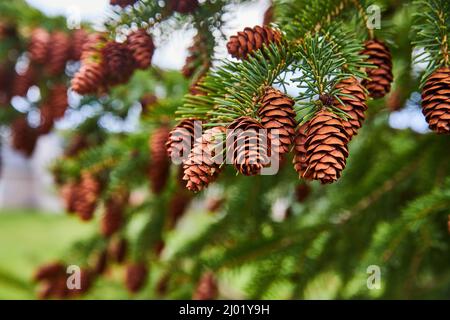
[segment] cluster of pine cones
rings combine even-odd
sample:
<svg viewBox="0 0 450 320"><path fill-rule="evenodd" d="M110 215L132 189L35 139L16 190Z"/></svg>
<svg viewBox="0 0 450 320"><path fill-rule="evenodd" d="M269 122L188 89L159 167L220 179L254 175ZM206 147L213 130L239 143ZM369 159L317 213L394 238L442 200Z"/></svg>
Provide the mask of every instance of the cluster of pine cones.
<svg viewBox="0 0 450 320"><path fill-rule="evenodd" d="M112 40L108 40L104 34L100 33L91 34L84 45L81 55L82 64L80 69L76 74L72 80L72 90L80 94L88 94L101 92L106 90L110 86L126 83L130 78L136 69L145 69L150 66L155 47L152 38L145 29L139 29L129 34L126 41L122 43Z"/></svg>
<svg viewBox="0 0 450 320"><path fill-rule="evenodd" d="M82 30L77 30L70 34L60 31L49 32L42 28L37 28L31 31L26 54L30 61L23 69L15 70L15 60L0 65L0 104L8 105L14 96L25 97L32 86L39 86L43 97L39 103L40 121L38 127L31 127L27 120L26 114L21 115L13 121L11 128L12 146L17 150L28 156L32 155L39 135L50 133L55 121L62 118L68 106L67 91L68 89L63 81L67 62L73 60L79 60L81 49L86 33ZM17 31L9 31L3 35L12 43L18 39ZM20 48L14 45L11 49L15 52ZM16 53L9 56L17 56Z"/></svg>

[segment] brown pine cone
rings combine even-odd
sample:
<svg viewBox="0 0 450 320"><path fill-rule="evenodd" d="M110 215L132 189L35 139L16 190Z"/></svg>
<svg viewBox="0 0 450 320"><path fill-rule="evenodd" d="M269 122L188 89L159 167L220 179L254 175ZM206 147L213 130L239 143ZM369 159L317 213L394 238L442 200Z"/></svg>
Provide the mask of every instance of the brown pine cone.
<svg viewBox="0 0 450 320"><path fill-rule="evenodd" d="M169 0L169 7L171 11L173 11L185 14L190 13L196 10L198 6L199 5L198 0Z"/></svg>
<svg viewBox="0 0 450 320"><path fill-rule="evenodd" d="M269 148L270 142L267 138L264 127L259 122L252 118L248 117L240 117L232 122L228 127L226 144L227 148L227 156L232 158L235 167L240 173L247 176L256 175L260 173L261 169L269 164Z"/></svg>
<svg viewBox="0 0 450 320"><path fill-rule="evenodd" d="M127 241L123 238L118 238L111 240L108 246L108 257L117 263L123 263L125 259L127 251Z"/></svg>
<svg viewBox="0 0 450 320"><path fill-rule="evenodd" d="M14 65L9 63L0 63L0 107L4 107L10 103L10 99L15 95L15 91L13 88L16 81L15 78L18 76L14 69ZM28 91L28 87L24 89L22 85L20 93L24 91ZM11 79L14 79L12 82Z"/></svg>
<svg viewBox="0 0 450 320"><path fill-rule="evenodd" d="M40 123L37 129L39 135L45 135L49 133L53 128L54 124L54 116L52 107L47 103L44 103L40 108Z"/></svg>
<svg viewBox="0 0 450 320"><path fill-rule="evenodd" d="M183 189L182 191L175 193L172 197L169 203L168 212L168 222L167 224L169 229L173 229L176 225L180 218L183 216L192 200L192 195Z"/></svg>
<svg viewBox="0 0 450 320"><path fill-rule="evenodd" d="M187 157L192 148L194 143L195 119L185 119L176 125L170 132L169 137L166 143L166 147L169 157L172 161L180 159L184 161Z"/></svg>
<svg viewBox="0 0 450 320"><path fill-rule="evenodd" d="M66 212L71 213L75 212L75 202L77 198L78 186L76 183L70 182L72 183L67 183L62 186L61 191L61 195L63 199L65 206Z"/></svg>
<svg viewBox="0 0 450 320"><path fill-rule="evenodd" d="M46 264L39 267L35 272L33 277L34 281L38 281L49 280L59 277L66 274L66 266L60 262L53 262Z"/></svg>
<svg viewBox="0 0 450 320"><path fill-rule="evenodd" d="M217 299L218 295L218 288L216 280L214 274L211 272L207 272L202 275L202 276L199 281L196 289L193 295L193 300L212 300Z"/></svg>
<svg viewBox="0 0 450 320"><path fill-rule="evenodd" d="M130 293L136 293L141 290L144 286L147 280L148 274L148 269L146 265L142 262L137 262L135 263L131 263L126 266L125 277L125 283L126 287Z"/></svg>
<svg viewBox="0 0 450 320"><path fill-rule="evenodd" d="M102 59L104 62L106 70L107 80L109 84L114 85L126 83L130 78L135 69L133 57L132 53L128 47L125 43L121 43L110 41L102 48Z"/></svg>
<svg viewBox="0 0 450 320"><path fill-rule="evenodd" d="M140 101L142 108L142 112L140 112L144 115L151 111L156 104L158 100L157 96L153 94L149 93L145 94L144 94L140 100Z"/></svg>
<svg viewBox="0 0 450 320"><path fill-rule="evenodd" d="M305 201L308 197L311 191L311 189L308 184L304 183L301 184L296 186L295 191L295 198L297 202L301 203Z"/></svg>
<svg viewBox="0 0 450 320"><path fill-rule="evenodd" d="M1 22L0 23L0 40L2 40L10 38L17 38L17 27L14 23L3 21Z"/></svg>
<svg viewBox="0 0 450 320"><path fill-rule="evenodd" d="M100 252L96 252L93 256L91 262L90 260L92 267L92 271L94 275L99 275L104 274L106 270L108 265L108 254L106 250L101 250Z"/></svg>
<svg viewBox="0 0 450 320"><path fill-rule="evenodd" d="M106 201L104 214L103 214L100 227L101 233L104 237L110 237L120 229L123 223L124 210L128 201L129 193L125 191L121 191L114 194L111 198Z"/></svg>
<svg viewBox="0 0 450 320"><path fill-rule="evenodd" d="M209 69L211 64L210 62L206 38L202 34L198 33L194 38L193 44L188 49L189 54L186 59L185 64L182 69L182 73L185 78L189 78L193 76L196 71L202 66L202 74Z"/></svg>
<svg viewBox="0 0 450 320"><path fill-rule="evenodd" d="M387 98L386 102L386 106L390 112L393 112L398 111L403 108L403 107L405 103L405 98L401 90L397 88L397 89L390 93L390 94Z"/></svg>
<svg viewBox="0 0 450 320"><path fill-rule="evenodd" d="M346 164L346 159L348 156L348 146L349 138L346 132L341 118L335 114L326 110L322 110L316 114L310 122L305 144L306 152L306 161L308 166L304 175L310 177L315 180L320 180L322 184L333 183L339 179Z"/></svg>
<svg viewBox="0 0 450 320"><path fill-rule="evenodd" d="M299 178L310 179L310 176L305 174L308 166L306 159L306 150L305 145L309 123L304 123L301 127L297 129L295 138L294 143L294 153L293 162L295 171L299 174Z"/></svg>
<svg viewBox="0 0 450 320"><path fill-rule="evenodd" d="M127 7L125 6L133 5L138 1L136 0L110 0L110 4L113 5L117 5L123 8Z"/></svg>
<svg viewBox="0 0 450 320"><path fill-rule="evenodd" d="M80 29L75 30L72 35L72 44L70 54L70 59L77 61L81 59L82 54L85 43L88 41L88 34L84 29L80 28Z"/></svg>
<svg viewBox="0 0 450 320"><path fill-rule="evenodd" d="M296 122L295 118L296 114L292 107L295 103L292 99L283 94L282 92L271 87L266 87L263 95L260 101L261 105L258 111L258 114L261 119L261 123L264 128L268 130L268 135L271 145L271 151L276 152L280 155L283 154L288 153L295 136L295 132ZM274 134L276 130L278 136L276 140Z"/></svg>
<svg viewBox="0 0 450 320"><path fill-rule="evenodd" d="M87 94L95 93L103 89L104 85L105 77L105 70L102 64L95 62L91 62L82 65L80 69L75 75L71 82L71 86L72 90L82 95Z"/></svg>
<svg viewBox="0 0 450 320"><path fill-rule="evenodd" d="M80 288L77 289L77 288L69 290L69 295L72 296L79 296L84 294L88 292L91 287L93 283L94 277L94 273L90 270L86 268L82 268L80 274ZM66 284L65 287L67 287Z"/></svg>
<svg viewBox="0 0 450 320"><path fill-rule="evenodd" d="M279 43L282 38L280 31L267 26L256 26L252 28L246 27L244 31L240 31L237 35L231 36L229 41L227 44L228 53L234 57L238 59L246 59L248 55L253 53L255 51L261 49L264 45L268 46L272 43Z"/></svg>
<svg viewBox="0 0 450 320"><path fill-rule="evenodd" d="M155 48L152 37L149 35L145 29L139 29L131 33L127 38L127 43L128 47L131 52L135 62L137 68L142 69L147 69L151 64L152 59Z"/></svg>
<svg viewBox="0 0 450 320"><path fill-rule="evenodd" d="M450 134L450 68L446 67L442 67L433 72L428 78L422 90L422 111L425 116L431 130L439 134Z"/></svg>
<svg viewBox="0 0 450 320"><path fill-rule="evenodd" d="M48 50L48 55L46 63L46 69L49 74L55 76L64 73L66 64L70 57L71 46L71 42L69 37L66 33L57 31L51 34L50 38L50 42Z"/></svg>
<svg viewBox="0 0 450 320"><path fill-rule="evenodd" d="M76 198L74 203L74 207L75 211L80 218L85 221L92 219L101 191L101 186L99 182L92 174L88 172L84 172L81 177Z"/></svg>
<svg viewBox="0 0 450 320"><path fill-rule="evenodd" d="M12 141L12 145L14 149L23 153L27 157L31 157L36 145L38 137L38 133L36 129L29 126L27 119L23 115L15 120L11 126Z"/></svg>
<svg viewBox="0 0 450 320"><path fill-rule="evenodd" d="M96 32L87 35L85 42L82 47L82 50L80 58L83 64L91 63L92 61L99 62L98 60L101 59L101 51L107 42L107 34L100 32Z"/></svg>
<svg viewBox="0 0 450 320"><path fill-rule="evenodd" d="M263 25L268 25L273 22L274 18L274 10L273 3L270 3L269 7L266 10L264 14L263 23Z"/></svg>
<svg viewBox="0 0 450 320"><path fill-rule="evenodd" d="M40 64L46 64L48 57L48 53L50 42L50 34L45 30L41 28L35 28L32 32L28 48L29 55L30 61Z"/></svg>
<svg viewBox="0 0 450 320"><path fill-rule="evenodd" d="M14 77L12 81L12 96L19 96L24 97L27 95L29 88L35 84L36 84L36 72L33 66L31 65L30 65L25 72L21 74L15 73L13 77ZM12 79L8 79L9 82Z"/></svg>
<svg viewBox="0 0 450 320"><path fill-rule="evenodd" d="M215 157L219 155L215 152L222 152L224 140L223 137L226 131L225 127L214 127L214 128L206 130L202 136L197 139L188 157L183 166L184 171L183 180L185 180L187 189L196 192L201 191L217 178L221 170L222 163L219 163Z"/></svg>
<svg viewBox="0 0 450 320"><path fill-rule="evenodd" d="M150 157L149 178L151 182L151 188L154 194L158 194L162 192L166 184L168 178L170 167L170 162L166 150L166 142L168 141L170 132L167 126L162 126L156 130L150 138L149 141Z"/></svg>
<svg viewBox="0 0 450 320"><path fill-rule="evenodd" d="M350 118L342 121L350 140L357 134L365 119L365 112L367 109L367 97L364 89L357 79L353 77L349 78L345 79L336 84L336 89L339 89L341 95L337 95L343 104L336 99L333 104L338 108L347 113Z"/></svg>
<svg viewBox="0 0 450 320"><path fill-rule="evenodd" d="M368 56L367 62L374 65L376 68L366 68L366 72L369 80L364 79L361 84L368 90L371 97L374 98L383 98L390 90L393 79L392 68L392 57L389 49L384 42L374 39L365 42L365 48L361 53Z"/></svg>
<svg viewBox="0 0 450 320"><path fill-rule="evenodd" d="M55 119L59 119L63 117L67 109L68 105L68 94L67 92L68 88L63 84L57 84L50 88L49 96L48 99L48 103L51 107L53 112L53 115Z"/></svg>

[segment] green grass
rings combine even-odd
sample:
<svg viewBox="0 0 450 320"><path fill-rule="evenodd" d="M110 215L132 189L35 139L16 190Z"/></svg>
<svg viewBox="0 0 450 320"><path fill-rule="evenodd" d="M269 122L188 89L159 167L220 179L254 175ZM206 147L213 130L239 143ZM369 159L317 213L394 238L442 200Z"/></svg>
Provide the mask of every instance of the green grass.
<svg viewBox="0 0 450 320"><path fill-rule="evenodd" d="M87 236L92 227L66 215L52 215L29 211L0 211L0 299L35 299L35 287L31 280L33 272L40 264L56 259L64 253L75 240Z"/></svg>

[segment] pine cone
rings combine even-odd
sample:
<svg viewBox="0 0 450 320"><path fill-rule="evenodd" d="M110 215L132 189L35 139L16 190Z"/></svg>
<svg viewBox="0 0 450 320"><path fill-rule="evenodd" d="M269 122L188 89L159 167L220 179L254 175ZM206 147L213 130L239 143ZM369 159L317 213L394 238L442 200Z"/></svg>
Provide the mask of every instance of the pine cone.
<svg viewBox="0 0 450 320"><path fill-rule="evenodd" d="M301 203L305 201L308 197L311 191L311 190L308 184L304 183L301 184L296 186L295 191L295 198L297 202Z"/></svg>
<svg viewBox="0 0 450 320"><path fill-rule="evenodd" d="M296 136L294 142L294 153L293 162L295 171L299 174L299 178L310 179L310 175L305 174L308 166L306 159L306 150L305 145L309 123L304 123L301 127L297 129Z"/></svg>
<svg viewBox="0 0 450 320"><path fill-rule="evenodd" d="M88 41L88 34L85 30L81 28L74 31L72 35L72 43L70 55L70 59L77 61L81 59L82 54L85 43Z"/></svg>
<svg viewBox="0 0 450 320"><path fill-rule="evenodd" d="M91 262L90 260L92 267L92 271L95 275L99 275L104 274L106 270L108 265L108 254L106 250L101 250L100 252L96 252L93 256Z"/></svg>
<svg viewBox="0 0 450 320"><path fill-rule="evenodd" d="M271 151L277 152L279 155L287 153L290 151L290 147L295 136L295 132L296 122L295 117L296 115L293 109L294 101L282 93L282 92L271 87L267 87L265 90L261 100L261 106L258 111L258 114L261 119L261 123L264 128L268 130L268 135L271 145ZM274 134L276 129L278 137L276 140Z"/></svg>
<svg viewBox="0 0 450 320"><path fill-rule="evenodd" d="M69 36L63 32L58 32L58 31L51 34L49 47L48 50L48 56L46 64L46 69L49 74L55 76L64 73L66 64L70 56L71 44Z"/></svg>
<svg viewBox="0 0 450 320"><path fill-rule="evenodd" d="M149 93L148 94L144 94L140 100L140 101L142 108L142 112L140 112L144 115L148 113L153 107L157 103L158 99L156 95Z"/></svg>
<svg viewBox="0 0 450 320"><path fill-rule="evenodd" d="M172 129L169 135L169 137L166 143L166 147L168 154L169 158L173 160L183 158L184 161L187 157L193 146L194 140L195 119L184 119Z"/></svg>
<svg viewBox="0 0 450 320"><path fill-rule="evenodd" d="M121 227L123 223L123 215L126 204L128 203L129 193L124 191L120 191L115 194L109 199L105 202L105 210L101 222L101 234L105 237L109 237L118 231Z"/></svg>
<svg viewBox="0 0 450 320"><path fill-rule="evenodd" d="M211 272L205 272L200 279L196 289L193 295L193 300L212 300L217 299L218 293L218 288L214 274Z"/></svg>
<svg viewBox="0 0 450 320"><path fill-rule="evenodd" d="M29 57L31 61L40 64L46 64L48 57L48 52L50 41L50 34L45 30L41 28L38 28L33 30L31 35L30 42L28 47Z"/></svg>
<svg viewBox="0 0 450 320"><path fill-rule="evenodd" d="M307 137L305 142L306 154L306 162L308 166L304 175L315 180L319 180L324 184L335 182L339 179L346 164L346 159L348 156L348 146L349 138L346 132L341 118L335 114L325 110L321 110L310 122Z"/></svg>
<svg viewBox="0 0 450 320"><path fill-rule="evenodd" d="M81 62L84 64L90 63L94 61L97 62L101 57L101 52L103 47L104 47L108 40L107 34L100 32L96 32L87 35L85 42L82 47L82 50L80 58Z"/></svg>
<svg viewBox="0 0 450 320"><path fill-rule="evenodd" d="M169 229L173 229L176 225L179 220L184 214L190 203L192 199L192 195L188 193L184 189L182 191L175 193L172 197L169 203L168 214L168 222L167 224Z"/></svg>
<svg viewBox="0 0 450 320"><path fill-rule="evenodd" d="M209 69L211 64L210 62L207 45L207 41L205 37L199 33L194 37L193 45L188 48L189 53L186 59L185 64L182 69L182 73L185 78L191 78L198 69L202 66L202 74Z"/></svg>
<svg viewBox="0 0 450 320"><path fill-rule="evenodd" d="M273 3L270 3L269 7L266 10L264 14L263 23L263 25L268 25L273 22L274 18L274 10Z"/></svg>
<svg viewBox="0 0 450 320"><path fill-rule="evenodd" d="M234 57L238 59L246 59L248 55L253 53L255 51L261 49L264 45L268 46L272 43L279 43L282 37L281 32L277 30L267 26L259 27L261 26L256 26L252 28L247 27L236 35L232 36L227 44L228 53Z"/></svg>
<svg viewBox="0 0 450 320"><path fill-rule="evenodd" d="M101 185L93 175L87 172L82 174L80 183L78 189L77 196L75 201L74 206L75 211L80 218L85 221L92 219L95 209L97 204L98 198L101 192Z"/></svg>
<svg viewBox="0 0 450 320"><path fill-rule="evenodd" d="M422 110L429 125L430 129L439 134L450 134L450 68L446 67L442 67L433 72L428 78L422 90Z"/></svg>
<svg viewBox="0 0 450 320"><path fill-rule="evenodd" d="M35 84L36 84L36 72L33 66L30 65L24 73L20 74L15 73L14 75L12 87L12 96L19 96L24 97L27 95L29 88ZM12 79L8 79L9 82Z"/></svg>
<svg viewBox="0 0 450 320"><path fill-rule="evenodd" d="M185 180L187 189L196 192L201 191L217 178L221 170L220 167L222 163L217 163L217 160L213 158L217 156L216 152L222 152L223 148L223 136L226 130L224 127L214 127L214 128L206 130L204 134L199 138L196 141L188 157L183 166L184 170L183 180Z"/></svg>
<svg viewBox="0 0 450 320"><path fill-rule="evenodd" d="M35 148L37 142L38 136L38 131L34 128L30 127L25 117L21 116L15 120L11 126L12 138L12 144L13 148L23 153L27 157L31 156Z"/></svg>
<svg viewBox="0 0 450 320"><path fill-rule="evenodd" d="M147 69L151 64L152 59L155 48L152 37L149 35L145 29L139 29L131 33L127 38L127 43L128 47L131 52L135 62L137 68L142 69Z"/></svg>
<svg viewBox="0 0 450 320"><path fill-rule="evenodd" d="M383 98L390 90L393 79L392 68L392 57L389 49L382 41L374 39L365 42L365 48L361 53L368 56L367 62L374 65L376 68L366 68L367 75L370 80L363 79L362 84L368 91L371 97L374 98Z"/></svg>
<svg viewBox="0 0 450 320"><path fill-rule="evenodd" d="M338 108L347 113L350 118L342 121L350 141L354 135L356 135L365 120L365 112L367 109L366 99L367 100L366 94L364 89L355 77L351 77L338 82L335 88L340 91L339 99L342 101L342 105L336 98L334 105Z"/></svg>
<svg viewBox="0 0 450 320"><path fill-rule="evenodd" d="M171 11L173 11L185 14L190 13L196 10L198 6L199 5L198 0L169 0L169 7Z"/></svg>
<svg viewBox="0 0 450 320"><path fill-rule="evenodd" d="M130 78L133 72L135 67L132 53L128 47L125 43L121 43L110 41L102 48L102 59L104 62L107 71L106 72L108 83L112 85L122 84L127 82Z"/></svg>
<svg viewBox="0 0 450 320"><path fill-rule="evenodd" d="M241 174L248 176L259 174L263 167L269 164L269 147L270 142L265 134L265 130L261 124L254 119L249 117L240 117L232 122L229 126L227 132L227 139L226 143L227 149L227 157L231 156L235 167Z"/></svg>
<svg viewBox="0 0 450 320"><path fill-rule="evenodd" d="M142 262L138 262L136 263L131 263L126 266L125 283L126 287L130 293L137 293L145 284L147 280L148 274L148 270L146 265Z"/></svg>
<svg viewBox="0 0 450 320"><path fill-rule="evenodd" d="M127 241L123 238L117 238L115 239L110 241L108 248L108 257L117 263L123 263L125 259L127 251Z"/></svg>
<svg viewBox="0 0 450 320"><path fill-rule="evenodd" d="M52 108L48 103L44 103L40 108L40 123L38 128L37 129L39 135L43 135L47 134L53 129L54 123L54 117Z"/></svg>
<svg viewBox="0 0 450 320"><path fill-rule="evenodd" d="M70 296L79 296L84 294L88 292L92 285L94 279L94 275L92 271L88 269L81 269L80 276L80 288L78 289L73 289L69 291ZM65 283L66 285L66 280Z"/></svg>
<svg viewBox="0 0 450 320"><path fill-rule="evenodd" d="M60 262L52 262L41 266L36 270L34 275L33 277L34 281L40 281L53 279L66 274L66 269L65 265Z"/></svg>
<svg viewBox="0 0 450 320"><path fill-rule="evenodd" d="M78 186L77 184L72 182L73 183L67 183L61 187L61 195L63 199L65 206L66 212L71 213L75 211L75 203L77 198Z"/></svg>
<svg viewBox="0 0 450 320"><path fill-rule="evenodd" d="M123 8L127 7L125 6L133 5L138 1L136 0L110 0L110 4L113 5L117 5Z"/></svg>
<svg viewBox="0 0 450 320"><path fill-rule="evenodd" d="M8 22L4 21L0 22L0 40L10 39L12 38L13 39L17 38L17 26L14 24L10 22Z"/></svg>
<svg viewBox="0 0 450 320"><path fill-rule="evenodd" d="M391 93L388 97L386 101L386 105L390 112L393 112L398 111L403 108L403 107L405 103L405 98L401 90L397 88L397 89L392 92Z"/></svg>
<svg viewBox="0 0 450 320"><path fill-rule="evenodd" d="M91 62L86 64L83 64L79 71L75 75L71 83L72 90L82 95L86 94L95 93L102 89L104 85L105 76L105 72L104 67L99 63L95 62Z"/></svg>
<svg viewBox="0 0 450 320"><path fill-rule="evenodd" d="M14 65L9 63L0 63L0 105L3 107L9 104L12 96L17 95L14 91L14 84L16 81L15 79L12 83L11 79L18 77L14 69ZM23 85L21 91L19 92L24 92ZM28 87L24 90L28 91ZM27 93L25 92L24 96Z"/></svg>
<svg viewBox="0 0 450 320"><path fill-rule="evenodd" d="M68 88L63 84L57 84L50 88L49 96L48 99L48 103L51 107L53 112L54 119L59 119L63 117L67 109L68 105L68 94L67 92Z"/></svg>
<svg viewBox="0 0 450 320"><path fill-rule="evenodd" d="M166 184L168 178L170 167L170 162L167 154L165 145L169 138L170 131L165 125L155 130L149 141L150 155L151 162L149 169L149 178L151 182L151 188L154 193L158 194L162 192Z"/></svg>

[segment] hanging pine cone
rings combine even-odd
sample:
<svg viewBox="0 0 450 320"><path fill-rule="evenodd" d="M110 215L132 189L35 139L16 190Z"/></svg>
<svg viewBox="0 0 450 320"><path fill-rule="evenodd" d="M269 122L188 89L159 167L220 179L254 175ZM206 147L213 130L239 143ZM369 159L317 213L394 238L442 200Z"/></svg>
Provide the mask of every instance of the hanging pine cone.
<svg viewBox="0 0 450 320"><path fill-rule="evenodd" d="M442 67L433 72L428 78L422 90L422 110L429 125L430 129L439 134L450 134L450 68L446 67Z"/></svg>
<svg viewBox="0 0 450 320"><path fill-rule="evenodd" d="M162 126L156 130L150 138L149 142L150 156L151 161L149 169L149 178L151 182L151 188L154 193L158 194L162 192L166 184L168 178L170 166L170 162L167 154L165 145L169 138L170 131L166 126Z"/></svg>
<svg viewBox="0 0 450 320"><path fill-rule="evenodd" d="M82 47L82 50L80 58L81 62L84 64L90 63L94 61L98 61L101 57L101 51L107 42L108 41L108 37L106 33L99 32L95 32L87 35L85 42Z"/></svg>
<svg viewBox="0 0 450 320"><path fill-rule="evenodd" d="M142 262L137 262L135 263L131 263L126 266L125 277L125 283L126 287L130 293L136 293L142 289L145 284L147 280L148 274L148 269L146 265Z"/></svg>
<svg viewBox="0 0 450 320"><path fill-rule="evenodd" d="M86 268L82 268L80 271L80 287L78 288L72 289L69 291L69 295L73 297L76 297L87 293L91 287L94 279L94 275L92 271Z"/></svg>
<svg viewBox="0 0 450 320"><path fill-rule="evenodd" d="M349 119L342 121L350 141L354 135L356 135L365 120L365 112L367 109L366 99L367 100L366 94L364 89L357 79L352 77L339 81L335 88L341 91L339 97L343 104L336 99L334 105L338 108L347 113Z"/></svg>
<svg viewBox="0 0 450 320"><path fill-rule="evenodd" d="M388 97L386 101L386 106L389 110L391 112L400 111L398 110L402 109L405 103L405 98L402 92L398 87L397 89L392 92L391 93Z"/></svg>
<svg viewBox="0 0 450 320"><path fill-rule="evenodd" d="M118 231L121 227L123 223L123 219L124 211L126 204L128 203L129 193L125 191L118 191L106 201L105 206L105 210L101 222L101 234L105 237L109 237Z"/></svg>
<svg viewBox="0 0 450 320"><path fill-rule="evenodd" d="M54 117L52 108L48 103L44 103L40 108L40 123L37 129L38 134L41 135L45 135L49 133L52 129L54 125Z"/></svg>
<svg viewBox="0 0 450 320"><path fill-rule="evenodd" d="M273 22L274 18L274 9L272 1L269 6L266 10L264 14L263 23L263 25L268 25Z"/></svg>
<svg viewBox="0 0 450 320"><path fill-rule="evenodd" d="M171 11L173 11L185 14L190 13L196 10L198 6L199 5L198 0L169 0L169 7Z"/></svg>
<svg viewBox="0 0 450 320"><path fill-rule="evenodd" d="M306 150L305 145L309 123L305 123L299 128L297 130L294 142L294 153L293 162L295 171L299 174L299 178L310 179L310 175L306 175L306 170L308 166L306 159Z"/></svg>
<svg viewBox="0 0 450 320"><path fill-rule="evenodd" d="M282 92L271 87L267 87L265 90L260 102L261 106L258 111L258 114L261 119L261 123L264 128L268 130L268 135L271 145L271 151L276 152L281 155L289 152L292 143L295 136L295 132L296 122L295 117L296 115L293 109L294 101L282 93ZM278 138L276 140L274 135L276 129Z"/></svg>
<svg viewBox="0 0 450 320"><path fill-rule="evenodd" d="M197 70L201 67L203 72L209 69L211 64L209 57L207 44L207 40L202 34L198 33L194 38L193 44L188 49L189 54L186 59L185 63L182 69L182 73L185 78L191 78Z"/></svg>
<svg viewBox="0 0 450 320"><path fill-rule="evenodd" d="M392 57L389 49L382 41L374 39L365 42L365 48L361 53L368 56L367 62L374 65L376 68L366 68L367 76L369 80L364 79L361 84L368 90L371 97L374 98L383 98L390 90L393 79L392 68Z"/></svg>
<svg viewBox="0 0 450 320"><path fill-rule="evenodd" d="M335 182L339 179L346 164L346 159L348 156L348 145L349 139L341 118L335 114L325 110L322 110L314 116L314 118L310 121L307 136L305 143L306 153L306 162L308 166L304 175L315 180L319 180L324 184Z"/></svg>
<svg viewBox="0 0 450 320"><path fill-rule="evenodd" d="M218 163L215 157L219 155L215 152L222 152L223 148L223 136L226 130L224 127L214 127L214 128L206 130L204 134L196 141L183 167L184 171L183 180L185 180L187 189L196 192L200 191L207 187L212 182L216 179L220 172L220 167L222 163Z"/></svg>
<svg viewBox="0 0 450 320"><path fill-rule="evenodd" d="M49 74L54 76L61 74L65 71L66 64L70 57L71 44L69 36L65 32L56 31L51 34L50 38L50 42L48 50L48 55L46 63L46 69Z"/></svg>
<svg viewBox="0 0 450 320"><path fill-rule="evenodd" d="M103 88L104 84L105 76L105 70L102 64L95 62L91 62L82 65L80 69L75 75L71 82L71 86L72 90L82 95L86 94L95 93L99 91Z"/></svg>
<svg viewBox="0 0 450 320"><path fill-rule="evenodd" d="M18 96L25 97L27 94L30 87L36 84L36 72L33 66L31 65L30 65L25 72L20 74L16 73L14 75L12 86L12 96ZM12 79L8 79L9 82Z"/></svg>
<svg viewBox="0 0 450 320"><path fill-rule="evenodd" d="M118 238L111 240L108 246L108 257L117 263L123 263L125 259L127 251L127 241L123 238Z"/></svg>
<svg viewBox="0 0 450 320"><path fill-rule="evenodd" d="M67 89L66 85L62 84L58 84L51 87L49 92L48 103L51 107L53 112L54 120L59 119L63 117L67 109L68 105L68 96Z"/></svg>
<svg viewBox="0 0 450 320"><path fill-rule="evenodd" d="M183 190L173 195L169 203L168 212L168 222L167 224L169 229L173 229L176 225L179 220L185 213L192 199L192 195L187 192L187 191Z"/></svg>
<svg viewBox="0 0 450 320"><path fill-rule="evenodd" d="M88 34L84 29L80 28L75 30L72 35L72 44L70 54L70 59L76 61L80 60L82 55L84 45L88 40Z"/></svg>
<svg viewBox="0 0 450 320"><path fill-rule="evenodd" d="M232 36L227 44L228 53L234 57L238 59L246 59L248 55L253 53L255 51L261 49L264 45L268 46L272 43L279 43L282 38L280 31L267 26L256 26L252 28L247 27L236 35Z"/></svg>
<svg viewBox="0 0 450 320"><path fill-rule="evenodd" d="M187 159L188 155L192 148L194 143L195 119L185 119L175 126L170 132L169 137L166 143L166 147L169 157L172 161L181 159L183 160Z"/></svg>
<svg viewBox="0 0 450 320"><path fill-rule="evenodd" d="M151 64L151 62L155 48L152 37L149 35L145 29L139 29L131 33L127 38L127 43L128 47L131 52L135 62L137 68L142 69L147 69Z"/></svg>
<svg viewBox="0 0 450 320"><path fill-rule="evenodd" d="M53 279L66 274L66 269L65 265L60 262L52 262L41 266L36 270L33 277L34 281L40 281Z"/></svg>
<svg viewBox="0 0 450 320"><path fill-rule="evenodd" d="M214 274L211 272L207 272L202 275L202 276L199 281L196 289L193 295L193 300L212 300L217 299L218 293L218 288L216 280Z"/></svg>
<svg viewBox="0 0 450 320"><path fill-rule="evenodd" d="M226 143L227 149L227 156L232 158L235 167L240 173L247 176L256 175L260 173L261 169L269 164L269 151L268 147L270 143L265 135L265 131L262 125L254 119L249 117L240 117L232 122L229 126L227 132L227 139Z"/></svg>
<svg viewBox="0 0 450 320"><path fill-rule="evenodd" d="M110 0L110 4L113 5L117 5L123 8L127 7L125 6L133 5L138 1L136 0Z"/></svg>
<svg viewBox="0 0 450 320"><path fill-rule="evenodd" d="M65 206L66 212L71 213L75 212L75 202L77 198L78 185L76 183L70 182L72 183L67 183L62 186L61 190L61 194Z"/></svg>
<svg viewBox="0 0 450 320"><path fill-rule="evenodd" d="M97 204L98 198L101 192L101 186L98 180L89 172L86 172L82 174L74 206L75 211L80 218L85 221L92 219L95 209Z"/></svg>
<svg viewBox="0 0 450 320"><path fill-rule="evenodd" d="M108 265L108 254L106 250L102 250L100 251L95 253L91 258L90 263L92 271L94 275L99 275L104 274L106 270Z"/></svg>
<svg viewBox="0 0 450 320"><path fill-rule="evenodd" d="M50 41L50 34L45 30L41 28L38 28L33 30L31 35L30 42L28 47L29 57L31 61L40 64L46 64L48 57L48 52Z"/></svg>
<svg viewBox="0 0 450 320"><path fill-rule="evenodd" d="M311 191L311 189L308 184L304 183L301 184L296 186L295 191L295 198L297 202L301 203L305 201L308 197Z"/></svg>
<svg viewBox="0 0 450 320"><path fill-rule="evenodd" d="M106 69L107 80L109 84L114 85L126 83L130 78L133 72L135 67L132 53L128 47L125 43L120 43L113 41L109 41L102 49L102 59L104 62Z"/></svg>
<svg viewBox="0 0 450 320"><path fill-rule="evenodd" d="M27 157L31 156L35 148L37 142L38 136L38 131L34 128L30 127L25 117L21 116L15 120L11 126L12 141L12 145L14 149L23 153Z"/></svg>

